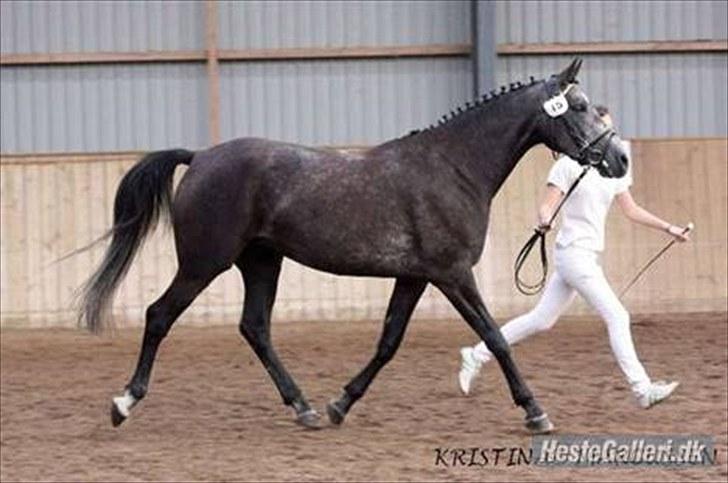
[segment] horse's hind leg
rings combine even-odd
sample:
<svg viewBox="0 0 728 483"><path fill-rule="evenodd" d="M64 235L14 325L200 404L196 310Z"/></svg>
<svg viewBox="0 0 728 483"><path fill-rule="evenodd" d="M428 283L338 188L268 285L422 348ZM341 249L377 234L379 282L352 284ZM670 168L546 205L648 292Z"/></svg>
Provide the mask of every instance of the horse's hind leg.
<svg viewBox="0 0 728 483"><path fill-rule="evenodd" d="M245 286L245 294L243 314L240 324L240 332L253 349L275 383L285 405L292 406L296 413L296 421L303 426L315 429L319 428L320 416L311 408L293 379L278 358L271 341L270 332L270 318L276 294L278 278L281 266L282 256L270 249L254 245L248 247L236 263L242 273Z"/></svg>
<svg viewBox="0 0 728 483"><path fill-rule="evenodd" d="M344 389L344 393L341 398L328 404L327 411L329 418L333 424L341 424L353 404L363 396L368 387L381 369L392 359L402 340L412 313L428 282L420 280L398 279L389 303L383 329L375 355L361 372L351 380Z"/></svg>
<svg viewBox="0 0 728 483"><path fill-rule="evenodd" d="M132 407L138 403L146 394L152 367L159 345L177 318L209 283L215 275L204 277L192 276L178 271L168 289L158 300L148 307L146 314L146 322L141 351L133 377L127 386L123 396L114 398L111 410L112 425L119 426L128 416Z"/></svg>

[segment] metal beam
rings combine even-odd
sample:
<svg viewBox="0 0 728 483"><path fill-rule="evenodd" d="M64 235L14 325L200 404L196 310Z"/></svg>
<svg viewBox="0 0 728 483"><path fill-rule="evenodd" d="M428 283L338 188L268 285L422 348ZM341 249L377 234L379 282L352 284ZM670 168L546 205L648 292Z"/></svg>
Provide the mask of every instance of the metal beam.
<svg viewBox="0 0 728 483"><path fill-rule="evenodd" d="M498 44L497 49L498 55L506 56L519 55L546 55L569 54L622 54L635 53L639 54L668 53L728 52L728 40L705 41L701 40L690 40L688 41L651 41L629 42L593 42L571 43L530 43L522 44L514 43Z"/></svg>
<svg viewBox="0 0 728 483"><path fill-rule="evenodd" d="M472 30L474 81L473 86L475 97L496 87L495 83L497 58L495 52L496 42L495 25L496 9L496 2L488 0L472 0L471 17Z"/></svg>
<svg viewBox="0 0 728 483"><path fill-rule="evenodd" d="M436 57L465 57L471 54L471 44L430 44L428 45L373 46L294 48L260 49L217 49L217 58L219 62L232 61L264 61L362 59ZM21 65L86 64L130 63L179 62L207 62L207 51L188 51L104 52L50 53L6 54L0 56L0 65L6 66Z"/></svg>
<svg viewBox="0 0 728 483"><path fill-rule="evenodd" d="M205 28L206 50L207 79L208 85L208 110L209 118L208 122L210 139L212 145L219 144L221 138L220 131L220 107L219 70L217 36L217 4L216 0L207 0L205 15L206 19Z"/></svg>

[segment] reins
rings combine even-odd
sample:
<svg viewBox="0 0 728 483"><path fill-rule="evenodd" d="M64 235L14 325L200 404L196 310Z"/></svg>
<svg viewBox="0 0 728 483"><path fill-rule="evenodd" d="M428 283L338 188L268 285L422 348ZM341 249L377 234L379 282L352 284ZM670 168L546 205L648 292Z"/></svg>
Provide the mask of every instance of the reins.
<svg viewBox="0 0 728 483"><path fill-rule="evenodd" d="M514 281L517 289L525 295L534 295L540 292L545 285L548 273L548 258L546 252L545 240L547 231L536 228L533 235L529 239L517 255L514 266ZM521 278L520 273L527 258L534 246L534 245L540 241L540 257L542 269L542 274L540 280L532 284L526 282ZM571 185L554 211L547 225L551 227L563 206L573 192L592 166L588 164L579 176Z"/></svg>

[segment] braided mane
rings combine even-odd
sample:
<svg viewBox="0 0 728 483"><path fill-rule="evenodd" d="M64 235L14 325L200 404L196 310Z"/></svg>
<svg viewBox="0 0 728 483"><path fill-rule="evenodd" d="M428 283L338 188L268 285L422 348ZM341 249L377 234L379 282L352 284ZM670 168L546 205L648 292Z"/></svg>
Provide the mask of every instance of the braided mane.
<svg viewBox="0 0 728 483"><path fill-rule="evenodd" d="M430 131L449 124L456 119L465 113L481 108L490 102L504 95L532 85L540 81L531 76L528 83L525 84L519 81L510 83L508 86L503 85L498 89L494 89L476 99L475 101L468 101L463 105L459 106L448 114L443 115L437 122L437 124L430 124L427 128L413 130L403 137L409 137L424 132Z"/></svg>

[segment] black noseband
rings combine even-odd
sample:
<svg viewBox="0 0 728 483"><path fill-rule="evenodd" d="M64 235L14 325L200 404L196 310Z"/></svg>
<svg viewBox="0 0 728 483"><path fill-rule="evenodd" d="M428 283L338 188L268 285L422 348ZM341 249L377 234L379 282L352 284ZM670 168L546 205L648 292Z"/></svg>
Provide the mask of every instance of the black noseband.
<svg viewBox="0 0 728 483"><path fill-rule="evenodd" d="M607 168L605 157L606 157L607 148L612 137L616 135L616 132L611 128L607 128L584 146L579 151L576 159L585 162L582 164L587 164L593 167L596 167L601 164L605 168Z"/></svg>

